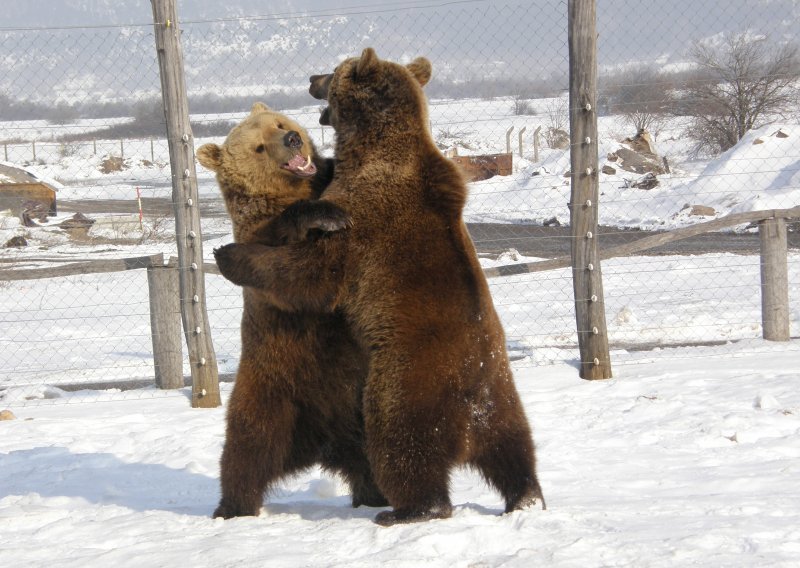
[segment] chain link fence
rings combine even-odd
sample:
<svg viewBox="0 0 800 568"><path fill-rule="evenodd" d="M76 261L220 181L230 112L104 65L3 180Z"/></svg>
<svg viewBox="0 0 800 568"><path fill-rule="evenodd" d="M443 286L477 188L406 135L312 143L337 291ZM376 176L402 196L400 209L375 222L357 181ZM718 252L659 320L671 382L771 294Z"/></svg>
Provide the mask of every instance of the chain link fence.
<svg viewBox="0 0 800 568"><path fill-rule="evenodd" d="M4 405L93 400L97 389L119 389L119 397L143 397L153 393L153 350L147 265L176 255L170 171L151 14L143 8L139 24L0 30L0 144L0 399ZM465 217L486 268L564 257L570 255L567 6L563 1L426 3L275 16L261 15L217 19L198 17L182 5L180 16L194 145L220 141L255 101L263 101L306 127L323 153L332 154L334 131L318 124L320 105L307 94L308 75L330 71L342 59L370 45L383 58L406 62L422 54L433 62L434 80L425 88L430 102L430 129L441 150L463 165L472 182ZM791 23L799 17L792 2L776 2L768 15L758 2L638 2L617 0L598 3L599 59L600 249L624 245L645 236L747 211L797 208L800 203L800 105L797 98L798 62ZM667 347L720 345L735 354L762 337L758 226L743 225L602 263L612 366L632 364L644 357L700 356L689 350L653 352ZM489 279L505 327L510 353L518 366L577 360L571 268ZM238 365L241 291L217 275L207 275L208 312L222 380L232 378ZM232 241L230 225L213 174L198 166L204 249L210 262L212 248ZM736 97L737 57L750 58L746 74L754 86L774 85L782 97L747 124L734 124L724 110ZM792 349L800 332L800 244L796 221L788 220L789 323ZM95 273L88 269L70 276L17 278L76 263L127 258L121 271ZM769 66L783 56L783 66Z"/></svg>

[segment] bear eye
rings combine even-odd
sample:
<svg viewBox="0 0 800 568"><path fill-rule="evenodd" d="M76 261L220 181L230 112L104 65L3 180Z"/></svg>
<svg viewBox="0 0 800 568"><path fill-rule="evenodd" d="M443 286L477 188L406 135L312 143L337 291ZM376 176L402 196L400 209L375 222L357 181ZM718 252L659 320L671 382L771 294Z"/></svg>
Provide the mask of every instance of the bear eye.
<svg viewBox="0 0 800 568"><path fill-rule="evenodd" d="M263 144L259 144L255 149L256 152L259 153L263 153L265 150L265 145Z"/></svg>
<svg viewBox="0 0 800 568"><path fill-rule="evenodd" d="M277 126L278 129L283 130L284 130L284 125L282 123L278 123Z"/></svg>

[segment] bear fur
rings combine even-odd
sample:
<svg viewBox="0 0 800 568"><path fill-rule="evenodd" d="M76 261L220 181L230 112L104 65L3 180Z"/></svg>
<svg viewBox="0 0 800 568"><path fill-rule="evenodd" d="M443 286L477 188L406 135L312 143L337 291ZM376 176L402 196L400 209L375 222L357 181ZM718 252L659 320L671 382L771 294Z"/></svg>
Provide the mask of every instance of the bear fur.
<svg viewBox="0 0 800 568"><path fill-rule="evenodd" d="M353 506L387 504L374 484L365 454L361 398L368 362L341 313L288 312L282 309L262 291L246 287L243 292L242 343L241 360L227 410L226 439L221 459L221 500L213 516L226 518L258 514L265 494L281 478L315 464L342 474L351 487ZM332 175L332 161L320 158L306 131L288 117L270 110L267 106L256 102L249 116L232 129L223 145L205 144L197 150L198 162L215 173L233 226L234 240L239 243L251 242L255 227L281 213L291 202L318 197Z"/></svg>
<svg viewBox="0 0 800 568"><path fill-rule="evenodd" d="M428 131L427 106L421 88L430 78L430 63L422 57L405 66L379 59L371 48L360 56L342 62L331 76L312 77L311 94L329 101L321 120L332 123L337 133L335 174L319 202L299 202L257 232L254 243L228 245L214 252L223 275L239 285L266 290L297 308L329 301L328 309L343 309L359 341L369 353L369 371L364 392L364 414L368 457L376 483L393 508L375 517L380 525L450 517L449 476L453 466L471 465L504 497L506 513L529 506L544 497L536 474L535 452L531 431L513 381L502 328L472 242L462 218L467 186L457 168L438 151ZM262 245L285 231L302 233L308 220L329 215L332 204L350 215L350 228L278 248Z"/></svg>

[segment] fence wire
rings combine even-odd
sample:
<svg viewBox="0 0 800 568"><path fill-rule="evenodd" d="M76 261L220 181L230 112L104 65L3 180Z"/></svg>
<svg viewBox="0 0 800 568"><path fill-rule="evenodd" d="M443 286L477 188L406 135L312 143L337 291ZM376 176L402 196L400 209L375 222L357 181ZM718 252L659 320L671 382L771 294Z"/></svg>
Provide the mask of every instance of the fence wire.
<svg viewBox="0 0 800 568"><path fill-rule="evenodd" d="M146 270L15 280L8 273L93 260L176 255L169 161L152 24L100 26L0 29L0 144L0 400L3 405L92 400L98 387L119 389L119 397L149 396L155 387L131 389L153 382L153 356ZM422 55L433 61L434 79L425 89L430 102L430 129L441 151L459 161L490 157L499 165L510 156L508 169L473 166L465 218L485 268L568 256L570 188L567 5L559 0L519 2L435 2L333 11L213 19L181 6L181 28L194 143L220 142L257 100L286 113L307 129L323 153L333 154L334 132L318 123L320 105L307 94L308 75L331 71L340 60L370 46L382 57L403 62ZM599 58L600 248L744 211L800 206L800 111L797 59L791 56L792 2L775 2L769 15L754 1L646 3L614 0L598 3ZM666 347L717 345L739 352L762 335L758 228L742 225L698 239L603 262L606 314L613 367L639 361L636 354ZM510 354L519 366L578 360L570 268L490 279L495 303L505 326ZM207 275L206 284L214 345L223 380L234 377L240 354L241 291L217 275ZM713 102L735 95L725 73L749 54L752 85L779 84L783 98L751 122L733 144L716 130L734 120ZM232 240L230 223L212 173L198 166L204 246L209 262L212 249ZM797 222L789 222L788 270L792 345L800 334L800 242ZM780 54L789 55L784 67L768 66ZM694 356L686 349L662 356ZM152 17L144 8L139 21Z"/></svg>

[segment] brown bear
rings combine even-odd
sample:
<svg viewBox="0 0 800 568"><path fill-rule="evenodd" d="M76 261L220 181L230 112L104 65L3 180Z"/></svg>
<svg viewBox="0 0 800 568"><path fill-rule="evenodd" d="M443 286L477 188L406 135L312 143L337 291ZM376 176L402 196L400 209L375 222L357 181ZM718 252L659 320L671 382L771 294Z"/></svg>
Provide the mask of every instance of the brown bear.
<svg viewBox="0 0 800 568"><path fill-rule="evenodd" d="M362 348L357 344L341 312L323 313L284 311L263 291L245 288L241 332L242 343L241 360L228 405L226 439L221 460L221 500L213 516L226 518L258 514L265 493L281 478L314 464L341 473L351 487L353 506L387 504L373 481L365 454L361 397L368 363ZM197 150L198 162L215 173L233 226L234 240L241 243L251 242L255 227L282 212L290 204L300 199L317 198L332 177L332 161L320 158L306 131L290 118L270 110L267 106L256 102L249 116L231 130L223 145L205 144Z"/></svg>
<svg viewBox="0 0 800 568"><path fill-rule="evenodd" d="M314 77L311 92L329 101L324 117L337 129L335 177L318 202L300 202L256 232L257 243L227 245L214 252L223 275L238 284L267 291L296 308L328 302L328 309L343 309L359 341L369 353L369 372L364 393L364 413L368 456L376 482L394 510L380 512L375 521L381 525L450 517L449 476L454 465L472 465L504 497L506 513L544 500L535 469L535 451L530 428L513 381L502 328L472 242L462 218L467 186L457 168L438 151L428 131L427 107L421 88L430 78L430 63L422 57L405 66L379 59L372 49L365 49L361 56L343 61L331 76ZM332 206L350 215L350 229L327 233L316 239L278 247L264 246L282 233L303 234L311 219L315 228L323 217L338 228L343 226L341 217L331 217Z"/></svg>

